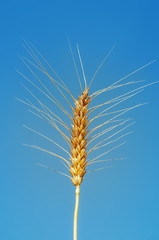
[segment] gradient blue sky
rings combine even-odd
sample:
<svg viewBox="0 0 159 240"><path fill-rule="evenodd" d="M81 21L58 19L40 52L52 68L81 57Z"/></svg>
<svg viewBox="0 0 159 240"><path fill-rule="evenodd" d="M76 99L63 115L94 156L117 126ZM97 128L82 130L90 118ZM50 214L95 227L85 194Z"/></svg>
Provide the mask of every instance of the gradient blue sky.
<svg viewBox="0 0 159 240"><path fill-rule="evenodd" d="M76 47L77 41L79 45L87 79L89 81L106 53L116 42L116 46L92 84L91 92L103 88L152 60L157 59L155 63L133 76L130 80L144 80L148 83L159 80L159 2L154 0L148 1L100 1L18 1L1 1L0 12L0 28L1 34L0 43L1 115L0 121L1 129L1 171L0 175L1 189L0 204L1 208L0 221L0 240L49 240L72 239L73 216L74 206L74 187L68 179L51 171L37 166L36 161L49 166L63 170L63 166L59 165L57 160L52 158L46 154L24 147L21 143L35 144L47 147L47 142L21 126L24 124L48 135L62 144L62 140L55 130L50 128L27 111L27 107L15 100L15 96L24 99L30 96L18 82L27 83L15 71L15 67L27 75L28 71L17 56L28 56L23 46L23 38L33 43L40 51L54 68L76 97L79 92L79 87L72 61L66 36L68 32L79 70L80 69ZM127 138L127 143L119 149L108 155L113 158L126 157L123 161L113 162L113 168L90 174L84 180L81 187L78 226L78 239L139 240L159 240L159 194L158 190L159 176L158 172L159 166L159 83L148 88L142 93L129 102L130 105L142 102L149 102L151 103L126 115L136 120L136 124L130 128L136 132ZM56 97L57 91L50 85L51 90ZM104 94L98 101L102 102L107 98ZM57 150L55 146L49 145L53 152ZM63 100L63 105L67 107Z"/></svg>

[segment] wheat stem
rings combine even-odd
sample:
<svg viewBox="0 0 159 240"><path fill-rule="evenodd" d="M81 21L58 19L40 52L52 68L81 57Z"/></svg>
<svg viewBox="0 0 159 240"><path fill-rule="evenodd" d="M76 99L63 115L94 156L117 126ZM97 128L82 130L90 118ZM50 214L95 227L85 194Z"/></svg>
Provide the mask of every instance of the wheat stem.
<svg viewBox="0 0 159 240"><path fill-rule="evenodd" d="M77 240L77 218L78 212L79 200L80 186L78 185L77 184L75 192L76 194L75 211L74 209L74 229L73 236L73 240Z"/></svg>

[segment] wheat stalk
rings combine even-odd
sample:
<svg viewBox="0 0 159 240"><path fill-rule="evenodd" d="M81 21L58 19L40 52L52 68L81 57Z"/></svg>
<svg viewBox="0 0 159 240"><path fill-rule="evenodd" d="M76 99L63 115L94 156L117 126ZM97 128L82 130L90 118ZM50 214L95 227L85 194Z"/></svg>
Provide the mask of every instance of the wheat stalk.
<svg viewBox="0 0 159 240"><path fill-rule="evenodd" d="M118 135L134 123L129 119L120 119L119 117L133 109L141 106L145 104L139 104L126 108L110 111L112 109L138 94L146 87L155 83L156 82L145 85L143 85L96 106L89 107L90 102L103 93L111 91L115 89L130 85L136 84L143 81L129 81L125 83L121 83L125 79L151 64L153 61L139 68L106 88L97 91L91 94L89 94L92 83L95 77L114 47L110 50L97 69L90 82L88 87L87 83L78 45L77 44L77 49L82 71L85 86L82 92L82 85L77 68L69 39L68 40L71 53L82 93L78 98L78 100L75 99L65 84L57 74L54 69L50 66L44 58L32 44L29 44L25 41L24 47L32 58L32 60L22 56L21 59L25 65L33 75L37 82L36 84L26 76L17 70L19 74L52 104L55 104L62 112L66 116L63 119L68 118L72 121L72 127L69 126L58 114L56 114L27 87L23 84L22 84L32 97L36 104L27 99L25 100L17 99L31 108L28 110L36 116L45 120L59 132L66 142L70 151L67 150L60 144L41 133L29 127L25 126L28 129L44 138L54 144L69 156L66 158L53 152L38 146L25 144L24 145L34 148L47 153L59 159L65 166L71 175L62 172L48 167L44 165L40 164L39 165L59 173L69 178L75 187L76 199L74 214L74 222L73 239L77 240L77 220L79 201L80 186L86 173L108 168L110 166L107 166L89 171L87 167L93 164L115 160L121 160L124 158L114 159L100 159L113 150L119 147L125 143L125 141L112 147L93 158L88 160L88 155L97 150L117 142L132 132L127 132L121 135ZM43 82L33 70L32 67L33 67L42 73L56 88L71 108L72 114L66 110L61 102L57 100ZM108 120L104 121L93 128L89 126L98 119L106 116L111 116ZM46 69L46 68L40 59L42 59L53 72L56 78L56 79L51 76ZM105 106L109 106L92 117L93 113ZM66 96L68 93L75 105L74 108ZM108 133L109 135L102 140L96 141ZM93 142L97 142L88 150L87 149ZM62 129L63 127L67 132L67 133Z"/></svg>

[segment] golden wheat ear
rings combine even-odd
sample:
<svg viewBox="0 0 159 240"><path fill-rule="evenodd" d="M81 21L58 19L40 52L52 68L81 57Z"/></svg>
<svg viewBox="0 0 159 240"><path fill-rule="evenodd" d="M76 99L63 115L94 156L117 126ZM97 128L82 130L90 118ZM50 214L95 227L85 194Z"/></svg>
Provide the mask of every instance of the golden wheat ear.
<svg viewBox="0 0 159 240"><path fill-rule="evenodd" d="M86 172L86 163L87 154L86 150L87 146L87 133L88 123L89 123L87 115L88 111L88 105L91 99L88 95L89 93L88 89L87 87L75 103L75 107L74 114L72 131L71 142L71 156L72 154L71 160L70 158L72 164L70 169L70 173L72 176L72 181L75 186L80 186L83 180L83 178Z"/></svg>
<svg viewBox="0 0 159 240"><path fill-rule="evenodd" d="M38 146L25 144L25 145L49 154L61 161L69 172L70 176L67 174L39 163L39 165L63 175L70 179L76 188L76 199L74 215L74 222L73 239L77 240L77 220L80 186L84 178L85 174L107 168L112 166L106 166L91 170L85 168L95 164L105 162L117 160L123 160L123 158L107 159L103 159L103 157L112 151L123 145L125 141L121 143L115 144L123 138L132 133L132 132L121 133L133 124L135 123L127 119L118 118L131 110L144 105L145 104L139 104L124 108L122 107L117 109L114 107L119 107L123 103L135 96L144 90L144 88L159 81L137 87L132 90L118 96L110 99L102 104L96 105L90 107L89 104L102 94L112 91L115 89L137 84L143 81L130 81L122 82L126 79L140 70L150 65L153 61L127 75L105 88L90 94L90 88L94 79L102 66L114 48L114 47L108 52L94 74L88 86L87 83L81 56L78 45L77 46L77 50L82 72L84 83L84 90L82 90L82 83L80 79L69 38L68 41L70 49L75 69L80 86L81 94L76 100L65 84L53 68L49 65L45 59L31 43L29 45L25 40L25 48L31 58L21 57L22 61L28 69L36 81L37 82L32 81L18 70L17 71L35 90L43 96L43 100L39 99L36 94L23 84L22 85L28 92L34 101L26 99L26 101L18 99L25 104L30 107L29 111L37 117L39 117L55 128L58 133L63 137L66 142L69 149L65 149L62 145L36 130L25 126L29 130L35 133L58 147L62 151L61 155L55 153L47 149ZM53 84L61 97L58 99L54 96L47 86L45 82L43 82L35 71L35 69L45 76L47 81ZM57 114L44 102L44 97L51 106L55 104L64 116L63 118ZM94 155L88 160L88 156L95 152L108 146L111 145L111 147L101 153ZM69 106L70 110L66 110L63 100ZM72 121L72 127L67 123L66 118ZM53 76L48 72L47 67L53 72ZM102 119L99 125L98 119ZM66 158L62 153L67 154ZM104 139L100 139L103 135ZM104 120L106 116L108 119Z"/></svg>

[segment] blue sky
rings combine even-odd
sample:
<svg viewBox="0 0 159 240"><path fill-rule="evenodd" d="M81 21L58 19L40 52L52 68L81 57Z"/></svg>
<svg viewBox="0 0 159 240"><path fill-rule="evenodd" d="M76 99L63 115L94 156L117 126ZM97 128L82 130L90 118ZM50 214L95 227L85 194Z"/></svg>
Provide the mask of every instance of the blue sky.
<svg viewBox="0 0 159 240"><path fill-rule="evenodd" d="M73 64L66 35L69 35L81 79L82 75L76 47L78 42L88 84L94 73L104 57L115 43L115 48L95 78L91 88L90 93L104 88L140 67L155 59L158 60L134 75L128 80L133 81L145 80L145 84L159 80L159 34L158 30L159 22L158 10L159 6L158 1L85 1L1 1L0 16L1 42L0 46L1 112L1 171L0 175L1 189L0 205L1 209L0 226L0 240L15 240L72 239L74 203L74 187L70 180L49 170L35 165L39 162L53 168L65 171L64 167L57 160L44 153L25 147L21 143L32 144L48 148L52 151L61 154L60 150L37 135L24 128L22 125L26 125L48 136L64 146L66 145L56 130L48 126L46 122L39 119L27 111L28 107L17 101L15 97L22 99L32 98L19 82L23 83L36 94L35 89L14 70L17 69L34 81L35 80L18 56L30 57L24 47L23 37L26 41L33 43L59 75L77 99L80 90ZM106 166L114 166L109 169L87 174L81 186L78 225L78 239L141 240L159 239L158 223L159 219L159 209L158 205L159 199L158 186L159 176L158 172L159 164L158 144L159 130L158 124L159 120L159 83L147 88L141 93L130 100L122 107L127 107L141 103L149 102L149 104L128 113L125 116L137 122L129 129L135 133L126 137L127 143L109 154L106 158L118 158L125 157L126 160L94 165L94 168ZM99 96L93 104L99 104L109 99L134 88L130 86L124 89ZM53 95L69 110L67 103L62 99L53 85L46 83ZM55 106L49 105L52 110L58 111ZM38 97L43 101L43 96L37 93Z"/></svg>

